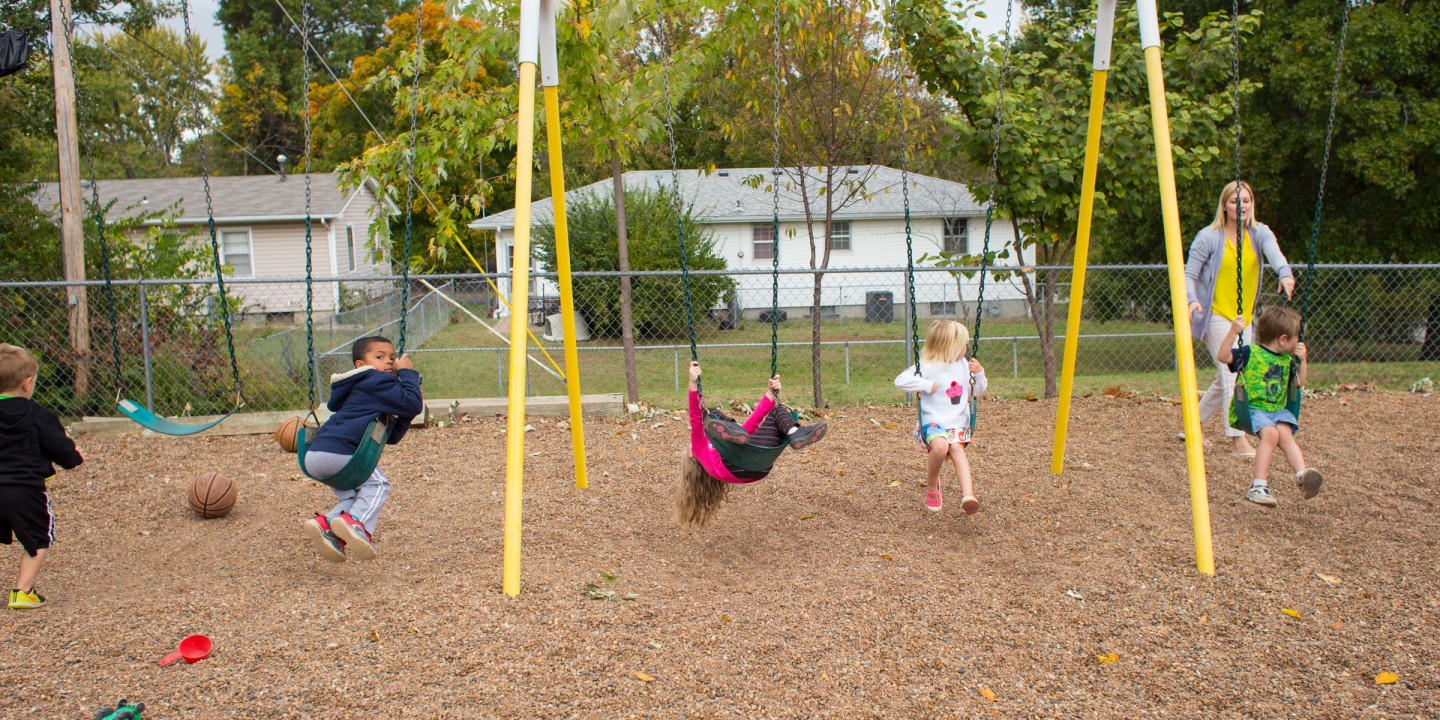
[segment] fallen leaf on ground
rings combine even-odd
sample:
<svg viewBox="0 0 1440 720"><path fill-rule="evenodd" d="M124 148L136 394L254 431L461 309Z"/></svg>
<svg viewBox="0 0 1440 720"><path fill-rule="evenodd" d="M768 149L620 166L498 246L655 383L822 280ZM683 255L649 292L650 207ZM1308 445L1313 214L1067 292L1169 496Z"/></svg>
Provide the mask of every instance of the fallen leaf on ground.
<svg viewBox="0 0 1440 720"><path fill-rule="evenodd" d="M896 480L891 482L889 486L892 487L896 487L900 486L900 480Z"/></svg>
<svg viewBox="0 0 1440 720"><path fill-rule="evenodd" d="M981 687L979 690L980 694L988 700L994 702L996 701L996 696L994 692L987 688Z"/></svg>
<svg viewBox="0 0 1440 720"><path fill-rule="evenodd" d="M891 423L885 423L883 426L884 429L897 429L898 425Z"/></svg>
<svg viewBox="0 0 1440 720"><path fill-rule="evenodd" d="M372 629L371 633L373 641L380 642L380 636L377 629Z"/></svg>
<svg viewBox="0 0 1440 720"><path fill-rule="evenodd" d="M1331 585L1337 585L1343 582L1340 578L1317 572L1315 574L1318 578Z"/></svg>
<svg viewBox="0 0 1440 720"><path fill-rule="evenodd" d="M1302 614L1298 611L1293 609L1287 608L1282 608L1282 612L1287 615L1294 618L1300 618Z"/></svg>
<svg viewBox="0 0 1440 720"><path fill-rule="evenodd" d="M800 520L807 520L812 518L815 516L812 514L805 514L799 517Z"/></svg>
<svg viewBox="0 0 1440 720"><path fill-rule="evenodd" d="M1380 672L1375 679L1376 684L1393 684L1398 681L1398 677L1396 674L1389 672Z"/></svg>
<svg viewBox="0 0 1440 720"><path fill-rule="evenodd" d="M732 620L728 615L722 614L721 619L724 622L731 622Z"/></svg>
<svg viewBox="0 0 1440 720"><path fill-rule="evenodd" d="M1085 599L1082 594L1072 589L1067 589L1065 592L1066 595L1074 599L1082 601Z"/></svg>
<svg viewBox="0 0 1440 720"><path fill-rule="evenodd" d="M887 560L891 560L893 559L891 555L887 554L882 554L879 556L883 559Z"/></svg>
<svg viewBox="0 0 1440 720"><path fill-rule="evenodd" d="M1105 664L1113 663L1119 660L1119 654L1111 652L1113 653L1097 654L1098 663Z"/></svg>
<svg viewBox="0 0 1440 720"><path fill-rule="evenodd" d="M656 679L648 674L641 672L637 671L633 673L636 678L647 683L652 682Z"/></svg>

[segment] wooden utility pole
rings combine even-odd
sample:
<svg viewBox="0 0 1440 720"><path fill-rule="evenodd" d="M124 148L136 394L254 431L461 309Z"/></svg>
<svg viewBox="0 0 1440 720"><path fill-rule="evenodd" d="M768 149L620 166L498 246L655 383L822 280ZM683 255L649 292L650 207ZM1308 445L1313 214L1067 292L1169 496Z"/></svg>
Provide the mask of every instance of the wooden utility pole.
<svg viewBox="0 0 1440 720"><path fill-rule="evenodd" d="M56 127L64 275L67 284L85 281L85 263L83 230L84 210L80 178L74 75L70 29L65 24L71 13L67 0L50 0L52 32L52 73L54 82ZM74 389L78 399L88 392L90 374L90 342L85 286L76 284L66 286L69 334L74 357Z"/></svg>

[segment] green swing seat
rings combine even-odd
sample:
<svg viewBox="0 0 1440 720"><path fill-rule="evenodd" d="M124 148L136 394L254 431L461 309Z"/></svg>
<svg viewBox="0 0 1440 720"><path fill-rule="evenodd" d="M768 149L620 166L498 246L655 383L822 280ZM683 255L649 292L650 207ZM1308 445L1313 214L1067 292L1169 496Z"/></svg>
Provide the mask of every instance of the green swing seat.
<svg viewBox="0 0 1440 720"><path fill-rule="evenodd" d="M300 468L305 475L336 490L354 490L368 480L378 465L387 439L388 427L382 420L377 418L369 423L354 455L338 473L328 477L317 477L309 472L305 463L305 457L309 446L320 428L310 426L304 427L302 432L297 433L297 457Z"/></svg>
<svg viewBox="0 0 1440 720"><path fill-rule="evenodd" d="M1243 384L1243 368L1241 373L1237 373L1232 401L1228 413L1231 426L1250 435L1257 435L1252 423L1248 392ZM1299 362L1292 357L1290 369L1290 383L1288 388L1286 408L1298 421L1301 411L1301 390L1295 382Z"/></svg>
<svg viewBox="0 0 1440 720"><path fill-rule="evenodd" d="M238 404L235 408L213 420L198 424L179 423L159 416L133 400L123 399L118 402L118 408L121 413L136 423L149 430L170 436L184 436L196 434L217 426L239 410L244 404Z"/></svg>
<svg viewBox="0 0 1440 720"><path fill-rule="evenodd" d="M705 431L707 438L725 462L737 469L749 472L768 473L785 449L789 447L786 443L774 447L757 445L749 443L736 443L716 436L707 427ZM725 422L730 422L711 414L707 410L707 414ZM730 423L738 427L744 429L738 423ZM796 415L792 412L792 418Z"/></svg>

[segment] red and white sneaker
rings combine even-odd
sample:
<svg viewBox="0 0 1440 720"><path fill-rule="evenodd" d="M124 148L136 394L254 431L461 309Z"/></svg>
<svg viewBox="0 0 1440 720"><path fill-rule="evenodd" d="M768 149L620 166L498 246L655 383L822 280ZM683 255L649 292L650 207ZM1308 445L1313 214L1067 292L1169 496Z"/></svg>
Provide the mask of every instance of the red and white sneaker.
<svg viewBox="0 0 1440 720"><path fill-rule="evenodd" d="M344 542L335 535L327 518L321 514L318 514L302 523L302 531L323 558L332 562L344 562L347 558Z"/></svg>
<svg viewBox="0 0 1440 720"><path fill-rule="evenodd" d="M377 551L370 534L362 523L352 517L348 512L343 512L331 522L331 529L337 538L345 543L347 556L360 560L371 560L376 557Z"/></svg>

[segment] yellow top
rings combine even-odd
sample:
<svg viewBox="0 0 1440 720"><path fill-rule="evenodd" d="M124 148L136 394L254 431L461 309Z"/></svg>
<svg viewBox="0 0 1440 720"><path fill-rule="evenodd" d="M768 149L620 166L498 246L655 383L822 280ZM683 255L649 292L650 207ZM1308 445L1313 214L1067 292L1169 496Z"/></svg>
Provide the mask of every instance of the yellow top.
<svg viewBox="0 0 1440 720"><path fill-rule="evenodd" d="M1225 249L1216 281L1211 310L1216 315L1232 321L1237 313L1236 272L1236 246L1232 239L1227 238ZM1253 322L1253 311L1259 280L1259 263L1248 232L1245 232L1243 241L1244 263L1243 290L1245 301L1244 315Z"/></svg>

